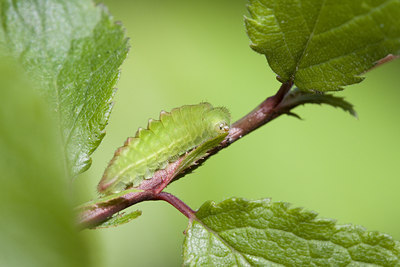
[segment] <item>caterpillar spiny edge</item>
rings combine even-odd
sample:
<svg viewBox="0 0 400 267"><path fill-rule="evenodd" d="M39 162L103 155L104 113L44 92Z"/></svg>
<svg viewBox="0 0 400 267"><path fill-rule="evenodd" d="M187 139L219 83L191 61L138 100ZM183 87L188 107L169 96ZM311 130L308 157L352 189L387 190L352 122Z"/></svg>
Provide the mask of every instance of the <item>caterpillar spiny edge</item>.
<svg viewBox="0 0 400 267"><path fill-rule="evenodd" d="M230 125L230 113L225 107L218 107L214 108L211 104L205 102L195 105L187 105L173 109L169 112L161 111L159 120L149 120L147 129L139 128L135 137L130 137L126 140L125 144L116 151L113 158L106 169L98 186L98 191L107 195L120 192L130 187L136 187L140 185L143 180L151 178L157 170L165 169L168 164L175 161L182 155L202 145L204 149L199 151L205 156L206 153L205 148L208 150L220 144L210 140L217 140L222 141L228 133Z"/></svg>

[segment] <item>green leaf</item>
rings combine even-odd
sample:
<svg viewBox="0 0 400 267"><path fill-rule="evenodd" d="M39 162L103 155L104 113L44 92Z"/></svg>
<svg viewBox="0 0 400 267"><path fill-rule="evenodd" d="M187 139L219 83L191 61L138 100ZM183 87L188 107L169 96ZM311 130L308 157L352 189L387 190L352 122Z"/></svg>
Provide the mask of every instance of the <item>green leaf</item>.
<svg viewBox="0 0 400 267"><path fill-rule="evenodd" d="M353 116L357 118L357 114L354 107L351 103L346 101L343 97L339 97L331 95L332 94L317 93L299 90L296 88L286 95L280 106L281 109L287 109L289 113L290 110L297 106L307 104L326 104L331 106L340 108L344 111L349 112Z"/></svg>
<svg viewBox="0 0 400 267"><path fill-rule="evenodd" d="M62 164L56 125L52 119L50 110L32 88L30 83L23 79L23 71L14 68L12 63L3 60L0 64L0 75L2 98L2 103L0 107L0 173L0 212L1 216L0 225L0 266L16 267L25 266L92 266L89 256L88 243L76 230L69 191L70 184L65 175Z"/></svg>
<svg viewBox="0 0 400 267"><path fill-rule="evenodd" d="M251 40L251 47L256 51L265 55L271 68L283 82L293 80L296 86L303 90L325 91L340 90L344 86L362 81L359 75L373 67L376 62L389 54L400 54L400 0L394 0L298 0L284 0L280 1L264 0L250 0L249 10L251 17L245 19L248 35Z"/></svg>
<svg viewBox="0 0 400 267"><path fill-rule="evenodd" d="M119 68L125 58L128 51L128 44L121 26L114 23L108 13L102 5L96 6L89 0L74 0L70 1L52 0L4 0L1 9L0 46L10 54L19 60L29 74L35 81L40 92L47 97L58 120L67 164L70 171L74 175L84 171L90 167L91 161L90 156L100 143L105 134L104 130L111 111L115 85L119 76Z"/></svg>
<svg viewBox="0 0 400 267"><path fill-rule="evenodd" d="M297 208L290 208L288 203L272 202L268 199L253 201L232 198L217 204L208 201L196 212L196 218L191 221L186 232L183 255L185 265L196 266L273 266L277 265L292 266L358 266L364 264L374 264L384 266L396 266L400 264L400 243L393 240L390 236L375 232L368 232L360 226L348 225L336 225L335 220L318 218L315 212L307 211Z"/></svg>
<svg viewBox="0 0 400 267"><path fill-rule="evenodd" d="M134 219L138 218L142 213L140 210L138 210L131 212L127 213L123 213L112 216L111 218L100 224L94 227L93 228L93 229L106 228L119 226L127 223Z"/></svg>

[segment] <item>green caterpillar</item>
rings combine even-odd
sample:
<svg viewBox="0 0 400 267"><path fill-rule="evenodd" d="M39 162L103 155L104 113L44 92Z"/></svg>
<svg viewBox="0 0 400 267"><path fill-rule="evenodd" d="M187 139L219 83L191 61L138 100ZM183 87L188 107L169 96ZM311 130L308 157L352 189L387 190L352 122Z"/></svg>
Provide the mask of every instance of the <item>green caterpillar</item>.
<svg viewBox="0 0 400 267"><path fill-rule="evenodd" d="M168 164L177 160L180 156L206 142L219 136L227 136L230 125L230 113L226 108L220 107L214 108L210 103L201 103L196 105L187 105L173 109L170 113L162 111L160 115L160 120L149 120L147 129L138 128L135 138L131 137L126 140L125 144L116 151L113 158L106 169L102 178L98 186L98 191L104 194L108 194L117 193L129 187L137 187L145 179L151 178L157 170L165 169Z"/></svg>

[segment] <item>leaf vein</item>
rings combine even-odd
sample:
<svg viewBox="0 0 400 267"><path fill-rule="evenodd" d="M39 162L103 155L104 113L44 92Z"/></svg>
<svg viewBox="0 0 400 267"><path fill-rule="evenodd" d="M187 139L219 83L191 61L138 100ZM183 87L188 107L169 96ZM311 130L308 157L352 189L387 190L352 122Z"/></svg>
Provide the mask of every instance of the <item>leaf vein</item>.
<svg viewBox="0 0 400 267"><path fill-rule="evenodd" d="M309 68L313 68L330 62L335 60L343 58L356 53L359 51L378 44L385 41L390 40L395 40L400 41L400 38L389 38L385 37L378 41L373 43L369 43L368 45L354 49L355 50L345 53L347 54L342 54L338 56L333 57L323 61L315 64L302 67L298 67L300 68L297 70L301 70ZM325 81L328 82L330 81ZM334 83L336 82L331 82Z"/></svg>
<svg viewBox="0 0 400 267"><path fill-rule="evenodd" d="M385 2L371 9L366 13L358 15L353 17L349 20L339 25L329 29L323 32L321 32L314 36L318 36L321 35L325 33L339 30L345 26L361 18L369 16L374 13L380 11L378 10L382 9L392 2L393 1L388 1L390 2Z"/></svg>
<svg viewBox="0 0 400 267"><path fill-rule="evenodd" d="M295 61L295 59L293 55L291 50L290 50L288 45L286 41L286 35L281 26L280 22L277 18L275 14L274 16L276 23L276 24L279 28L281 32L283 41L289 53L289 54L294 61ZM276 1L277 0L274 0L274 6L276 2Z"/></svg>
<svg viewBox="0 0 400 267"><path fill-rule="evenodd" d="M198 222L212 234L216 236L226 247L232 251L232 253L235 253L241 256L245 262L247 262L251 267L251 265L248 261L243 255L240 251L237 250L228 243L227 242L227 241L220 236L218 232L215 231L209 227L199 219L197 217L197 222ZM237 260L236 258L236 261L238 264Z"/></svg>
<svg viewBox="0 0 400 267"><path fill-rule="evenodd" d="M110 56L98 67L91 73L90 78L85 88L85 92L84 97L85 101L79 112L76 116L71 128L67 136L65 146L69 143L71 137L77 126L79 120L83 113L83 111L85 111L87 106L91 101L94 97L93 93L89 99L87 99L87 97L90 89L89 84L93 84L91 81L93 80L94 74L100 71L100 69L104 67L113 57L110 53ZM97 104L95 109L93 110L97 110L98 107L103 104L101 101L97 101ZM95 114L95 111L91 116L88 121L91 121ZM109 74L113 70L109 70L107 74Z"/></svg>
<svg viewBox="0 0 400 267"><path fill-rule="evenodd" d="M323 0L323 1L320 7L317 18L314 23L313 28L306 43L302 53L298 61L297 62L294 73L293 75L295 76L298 70L299 70L299 66L304 56L305 55L308 48L310 42L314 35L315 30L317 25L320 18L321 12L323 8L323 7L326 3L326 0ZM293 77L293 81L294 79L295 77Z"/></svg>

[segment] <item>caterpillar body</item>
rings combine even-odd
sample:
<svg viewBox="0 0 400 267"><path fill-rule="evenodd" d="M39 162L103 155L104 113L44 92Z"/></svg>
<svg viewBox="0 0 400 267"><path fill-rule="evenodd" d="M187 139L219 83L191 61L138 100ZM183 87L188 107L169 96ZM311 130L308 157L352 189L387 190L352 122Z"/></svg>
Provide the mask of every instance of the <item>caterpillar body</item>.
<svg viewBox="0 0 400 267"><path fill-rule="evenodd" d="M229 130L230 124L230 113L225 107L214 107L208 103L201 103L196 105L187 105L173 109L169 112L161 111L159 120L149 120L147 129L139 128L135 137L130 137L126 140L125 144L116 151L113 158L106 169L98 187L99 193L108 194L117 193L129 187L137 187L145 179L151 178L157 170L165 169L168 164L177 160L180 156L212 139L222 135L226 136Z"/></svg>

